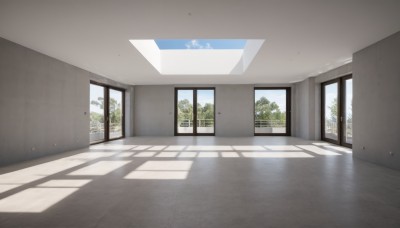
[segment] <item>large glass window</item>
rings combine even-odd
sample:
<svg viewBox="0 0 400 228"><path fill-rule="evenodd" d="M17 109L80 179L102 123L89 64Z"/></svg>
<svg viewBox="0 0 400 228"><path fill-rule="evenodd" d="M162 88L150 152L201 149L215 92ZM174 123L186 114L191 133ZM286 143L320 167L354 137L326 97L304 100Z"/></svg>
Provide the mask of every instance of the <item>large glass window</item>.
<svg viewBox="0 0 400 228"><path fill-rule="evenodd" d="M345 92L344 97L345 95L344 103L345 101L344 110L344 143L351 144L352 144L352 118L353 120L352 115L353 95L353 85L352 78L349 78L344 80Z"/></svg>
<svg viewBox="0 0 400 228"><path fill-rule="evenodd" d="M214 99L214 88L176 88L176 120L175 135L214 135L215 106Z"/></svg>
<svg viewBox="0 0 400 228"><path fill-rule="evenodd" d="M180 134L190 134L194 133L193 126L194 126L194 122L193 103L194 103L193 90L188 90L180 89L182 90L177 90L177 108L176 106L177 112L177 133Z"/></svg>
<svg viewBox="0 0 400 228"><path fill-rule="evenodd" d="M254 108L255 120L254 124L255 128L255 135L290 135L290 88L255 88L255 103Z"/></svg>
<svg viewBox="0 0 400 228"><path fill-rule="evenodd" d="M351 147L352 141L352 104L353 92L352 79L351 75L349 75L323 83L322 84L322 110L321 108L322 114L321 138L326 141L345 146Z"/></svg>
<svg viewBox="0 0 400 228"><path fill-rule="evenodd" d="M111 88L110 86L101 84L95 82L91 82L90 87L90 132L89 132L91 144L110 140L120 138L124 136L124 89Z"/></svg>
<svg viewBox="0 0 400 228"><path fill-rule="evenodd" d="M324 86L325 95L324 98L325 107L324 108L324 127L325 125L324 132L325 138L330 139L336 141L338 140L338 126L339 112L338 114L339 109L338 104L339 100L339 96L338 91L339 86L338 82L333 82L335 83L328 84Z"/></svg>
<svg viewBox="0 0 400 228"><path fill-rule="evenodd" d="M214 133L214 90L197 90L197 133L212 134Z"/></svg>
<svg viewBox="0 0 400 228"><path fill-rule="evenodd" d="M105 88L102 86L91 84L90 85L90 141L91 143L104 141L105 139L105 111L104 107L105 95Z"/></svg>
<svg viewBox="0 0 400 228"><path fill-rule="evenodd" d="M109 90L109 135L110 139L119 138L123 136L123 92L118 90L110 89Z"/></svg>

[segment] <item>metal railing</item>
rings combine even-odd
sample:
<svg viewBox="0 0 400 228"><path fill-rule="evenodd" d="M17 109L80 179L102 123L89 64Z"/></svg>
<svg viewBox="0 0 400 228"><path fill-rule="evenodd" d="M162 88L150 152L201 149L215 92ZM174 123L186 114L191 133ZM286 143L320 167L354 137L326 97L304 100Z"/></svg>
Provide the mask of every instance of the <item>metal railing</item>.
<svg viewBox="0 0 400 228"><path fill-rule="evenodd" d="M103 133L105 131L104 127L104 123L98 122L91 122L90 125L90 134L99 133ZM110 132L121 132L122 130L122 124L120 123L110 123Z"/></svg>
<svg viewBox="0 0 400 228"><path fill-rule="evenodd" d="M337 121L331 120L326 120L325 123L325 133L336 134L338 133L337 125ZM345 126L345 131L346 137L352 138L352 121L346 121Z"/></svg>
<svg viewBox="0 0 400 228"><path fill-rule="evenodd" d="M286 126L286 121L284 120L255 120L255 128L265 128L270 127L281 128L285 128Z"/></svg>
<svg viewBox="0 0 400 228"><path fill-rule="evenodd" d="M213 127L214 125L214 119L198 119L197 122L197 127ZM179 127L193 127L193 120L185 119L186 120L181 120L179 123Z"/></svg>

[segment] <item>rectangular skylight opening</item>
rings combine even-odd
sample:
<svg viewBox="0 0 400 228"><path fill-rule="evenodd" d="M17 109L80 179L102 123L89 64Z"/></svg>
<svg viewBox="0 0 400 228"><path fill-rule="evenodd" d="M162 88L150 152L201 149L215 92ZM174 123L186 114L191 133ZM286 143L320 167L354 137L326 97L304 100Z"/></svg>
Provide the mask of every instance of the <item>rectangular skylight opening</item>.
<svg viewBox="0 0 400 228"><path fill-rule="evenodd" d="M160 50L173 50L196 49L214 49L221 50L244 49L246 44L247 40L243 39L154 39L157 45Z"/></svg>
<svg viewBox="0 0 400 228"><path fill-rule="evenodd" d="M129 40L132 44L148 61L161 75L239 75L244 73L264 43L264 39L156 39L150 40Z"/></svg>

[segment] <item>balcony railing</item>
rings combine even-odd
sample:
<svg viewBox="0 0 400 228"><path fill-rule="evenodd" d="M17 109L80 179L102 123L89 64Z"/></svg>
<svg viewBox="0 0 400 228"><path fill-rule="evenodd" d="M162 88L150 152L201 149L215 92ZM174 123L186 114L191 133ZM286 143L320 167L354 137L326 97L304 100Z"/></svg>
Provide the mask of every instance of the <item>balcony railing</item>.
<svg viewBox="0 0 400 228"><path fill-rule="evenodd" d="M286 126L286 121L282 120L255 120L255 127L258 128L265 128L269 127L276 128L285 128Z"/></svg>
<svg viewBox="0 0 400 228"><path fill-rule="evenodd" d="M214 119L198 119L197 122L197 127L213 127L214 125ZM184 119L186 120L181 120L179 123L179 127L193 127L193 120Z"/></svg>
<svg viewBox="0 0 400 228"><path fill-rule="evenodd" d="M337 125L337 121L331 120L326 120L325 123L325 137L335 139L337 139L338 132ZM345 126L345 139L347 143L352 143L352 121L346 121Z"/></svg>
<svg viewBox="0 0 400 228"><path fill-rule="evenodd" d="M92 142L96 141L100 141L104 140L105 134L104 136L105 131L104 127L104 123L96 122L91 122L90 125L90 141ZM112 140L112 138L117 138L122 136L122 127L121 123L110 123L110 129L109 136Z"/></svg>

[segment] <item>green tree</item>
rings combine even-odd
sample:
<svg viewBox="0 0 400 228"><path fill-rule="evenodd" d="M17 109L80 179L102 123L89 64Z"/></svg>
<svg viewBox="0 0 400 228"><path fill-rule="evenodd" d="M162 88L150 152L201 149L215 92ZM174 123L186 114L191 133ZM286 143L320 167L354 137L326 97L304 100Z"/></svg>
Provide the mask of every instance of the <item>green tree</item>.
<svg viewBox="0 0 400 228"><path fill-rule="evenodd" d="M115 99L114 98L110 98L109 105L109 121L115 126L121 126L122 120L122 105ZM104 123L104 116L105 115L94 112L90 112L91 122L96 123L94 122ZM91 105L97 106L101 109L104 109L104 98L102 97L98 97L97 100L94 100L90 101Z"/></svg>
<svg viewBox="0 0 400 228"><path fill-rule="evenodd" d="M178 122L182 122L188 120L193 121L193 106L188 99L183 99L185 100L180 100L178 103Z"/></svg>
<svg viewBox="0 0 400 228"><path fill-rule="evenodd" d="M213 126L214 112L214 105L210 103L205 103L204 108L199 102L197 105L197 118L199 121L203 121L199 124L202 126L207 127Z"/></svg>
<svg viewBox="0 0 400 228"><path fill-rule="evenodd" d="M335 122L337 121L338 113L338 105L337 98L333 98L335 99L332 101L330 106L328 107L330 111L330 115L331 121Z"/></svg>
<svg viewBox="0 0 400 228"><path fill-rule="evenodd" d="M271 102L265 97L261 97L260 99L256 101L255 106L255 119L258 120L274 120L283 123L286 121L286 112L282 112L280 109L279 105L275 102Z"/></svg>

